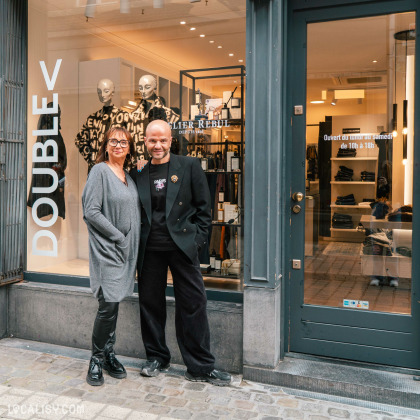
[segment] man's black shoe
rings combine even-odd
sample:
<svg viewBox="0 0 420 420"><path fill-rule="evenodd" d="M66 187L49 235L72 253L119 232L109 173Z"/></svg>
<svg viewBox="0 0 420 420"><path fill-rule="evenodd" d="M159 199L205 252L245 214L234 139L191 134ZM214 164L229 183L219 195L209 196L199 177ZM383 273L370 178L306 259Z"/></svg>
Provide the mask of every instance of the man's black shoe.
<svg viewBox="0 0 420 420"><path fill-rule="evenodd" d="M98 358L94 356L92 356L90 360L89 368L88 373L86 379L87 383L92 386L100 386L104 384L104 380L102 370L102 361Z"/></svg>
<svg viewBox="0 0 420 420"><path fill-rule="evenodd" d="M228 386L231 382L232 378L230 374L226 372L222 372L215 369L209 373L205 374L192 374L187 371L185 375L185 378L190 381L197 382L208 382L214 385L219 386Z"/></svg>
<svg viewBox="0 0 420 420"><path fill-rule="evenodd" d="M156 360L149 360L142 366L140 374L143 376L150 377L154 377L158 376L159 373L163 371L167 371L170 366L169 362L167 365L161 365L163 364Z"/></svg>
<svg viewBox="0 0 420 420"><path fill-rule="evenodd" d="M110 352L112 353L107 354L103 365L103 369L106 370L111 377L119 379L122 379L127 377L127 375L126 371L124 367L118 360L116 357L114 352Z"/></svg>

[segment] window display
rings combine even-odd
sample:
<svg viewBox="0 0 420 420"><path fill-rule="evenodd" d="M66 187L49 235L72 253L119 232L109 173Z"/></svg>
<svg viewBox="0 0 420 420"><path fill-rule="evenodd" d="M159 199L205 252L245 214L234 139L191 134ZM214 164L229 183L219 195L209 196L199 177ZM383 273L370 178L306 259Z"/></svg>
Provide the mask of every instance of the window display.
<svg viewBox="0 0 420 420"><path fill-rule="evenodd" d="M144 146L144 136L147 125L156 118L166 120L173 129L172 153L194 156L200 160L213 194L213 226L210 245L200 257L207 287L242 289L242 243L241 214L243 183L242 174L244 115L244 78L225 72L223 78L200 80L195 87L191 81L180 80L185 69L235 68L239 62L244 77L245 51L246 1L236 0L228 3L217 0L211 3L167 0L162 8L154 8L152 2L146 6L134 1L128 1L129 13L120 10L119 4L99 2L92 6L83 1L71 5L66 1L43 2L37 0L29 2L28 64L28 164L27 271L85 277L89 275L87 230L82 218L81 197L88 173L94 165L105 133L110 127L125 127L132 133L136 149L132 167L141 158L148 158ZM214 264L218 270L211 268L210 257L214 248ZM187 133L191 122L197 134ZM222 109L228 109L228 115L221 119ZM200 90L200 101L195 101L196 90ZM225 193L224 200L218 200L219 191ZM219 207L223 216L218 223ZM36 112L42 108L43 114Z"/></svg>
<svg viewBox="0 0 420 420"><path fill-rule="evenodd" d="M305 304L407 314L411 314L413 178L415 13L401 13L368 18L309 24L308 29L307 135L306 171L307 201L311 201L311 217L306 226L305 249ZM363 48L363 58L355 45L370 40Z"/></svg>

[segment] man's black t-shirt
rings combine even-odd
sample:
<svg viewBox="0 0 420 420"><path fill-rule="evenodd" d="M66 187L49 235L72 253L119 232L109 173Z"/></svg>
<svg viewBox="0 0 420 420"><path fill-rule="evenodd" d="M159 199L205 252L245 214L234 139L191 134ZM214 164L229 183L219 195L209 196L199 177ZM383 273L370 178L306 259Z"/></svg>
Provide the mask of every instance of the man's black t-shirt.
<svg viewBox="0 0 420 420"><path fill-rule="evenodd" d="M152 212L152 219L151 228L146 246L149 250L158 251L176 250L177 248L170 235L167 227L166 216L166 198L168 177L169 165L169 161L168 163L156 165L149 163L149 175L151 196Z"/></svg>

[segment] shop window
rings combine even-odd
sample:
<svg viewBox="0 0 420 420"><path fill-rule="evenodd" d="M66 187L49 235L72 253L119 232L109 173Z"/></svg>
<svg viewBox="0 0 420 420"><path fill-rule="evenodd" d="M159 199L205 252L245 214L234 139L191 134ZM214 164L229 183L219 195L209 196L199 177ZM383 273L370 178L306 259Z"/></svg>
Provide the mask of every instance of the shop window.
<svg viewBox="0 0 420 420"><path fill-rule="evenodd" d="M27 272L33 272L88 277L88 234L82 215L81 196L89 170L95 164L96 154L106 130L112 126L126 126L132 133L136 143L136 159L147 157L143 142L146 126L154 118L165 118L173 128L173 153L194 156L200 160L207 177L212 197L213 223L209 238L209 248L202 251L200 258L207 288L238 290L242 289L243 234L242 230L245 85L245 50L246 4L244 0L225 1L154 0L149 2L125 1L120 2L75 0L71 2L59 0L47 2L29 1L28 57L27 244Z"/></svg>
<svg viewBox="0 0 420 420"><path fill-rule="evenodd" d="M356 308L363 310L411 314L413 185L414 110L415 13L402 13L365 18L308 24L307 83L306 193L307 199L305 249L305 304L311 305Z"/></svg>

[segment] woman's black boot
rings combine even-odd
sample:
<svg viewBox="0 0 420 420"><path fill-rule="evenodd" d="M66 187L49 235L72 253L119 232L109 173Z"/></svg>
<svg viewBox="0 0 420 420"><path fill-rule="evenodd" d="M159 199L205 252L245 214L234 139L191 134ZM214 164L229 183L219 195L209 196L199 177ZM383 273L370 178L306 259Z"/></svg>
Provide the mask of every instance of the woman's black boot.
<svg viewBox="0 0 420 420"><path fill-rule="evenodd" d="M127 377L126 371L124 367L118 360L114 352L114 345L116 340L116 336L115 331L111 334L106 346L105 351L105 358L103 366L103 369L107 371L110 376L118 379L122 379Z"/></svg>
<svg viewBox="0 0 420 420"><path fill-rule="evenodd" d="M88 384L92 386L100 386L104 384L104 380L102 371L103 361L99 358L95 356L92 356L90 360L89 368L88 373L86 379Z"/></svg>

